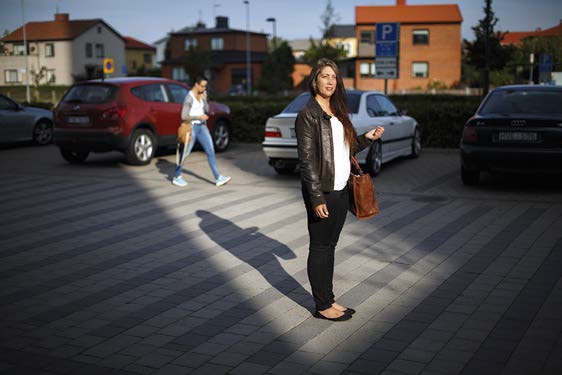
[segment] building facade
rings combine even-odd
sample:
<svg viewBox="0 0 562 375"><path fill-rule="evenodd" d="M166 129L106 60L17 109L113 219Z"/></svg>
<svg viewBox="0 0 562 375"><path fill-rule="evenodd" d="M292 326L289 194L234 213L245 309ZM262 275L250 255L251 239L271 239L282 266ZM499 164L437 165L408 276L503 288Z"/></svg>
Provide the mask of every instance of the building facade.
<svg viewBox="0 0 562 375"><path fill-rule="evenodd" d="M128 36L124 37L125 41L125 54L127 70L128 75L133 75L140 70L143 71L154 68L155 66L156 49L155 47L133 38Z"/></svg>
<svg viewBox="0 0 562 375"><path fill-rule="evenodd" d="M385 80L376 78L375 33L377 23L399 23L399 51L398 66L399 78L387 80L388 92L394 92L404 90L425 90L432 87L450 87L460 82L461 76L462 45L461 30L462 17L458 5L407 5L405 0L398 0L395 6L356 6L356 37L358 41L358 49L355 64L355 88L366 90L384 90Z"/></svg>
<svg viewBox="0 0 562 375"><path fill-rule="evenodd" d="M211 89L216 92L225 94L237 88L245 88L247 80L246 50L246 31L228 28L228 18L219 16L216 20L216 27L208 28L203 24L177 32L170 33L168 43L169 56L165 56L165 60L161 62L163 77L184 81L188 81L192 78L187 75L186 68L191 62L189 61L190 51L197 51L207 54L209 63L205 74L209 78ZM250 76L252 85L254 89L259 83L262 73L262 67L267 55L267 34L254 32L250 32Z"/></svg>
<svg viewBox="0 0 562 375"><path fill-rule="evenodd" d="M38 22L30 22L26 24L27 53L28 69L26 69L26 60L22 26L3 38L4 50L0 57L0 66L2 71L0 77L0 85L14 85L25 84L28 79L30 84L53 84L68 85L80 80L101 77L104 58L113 58L116 72L108 76L115 77L125 76L125 42L123 37L101 19L83 20L70 20L68 13L56 14L54 21Z"/></svg>

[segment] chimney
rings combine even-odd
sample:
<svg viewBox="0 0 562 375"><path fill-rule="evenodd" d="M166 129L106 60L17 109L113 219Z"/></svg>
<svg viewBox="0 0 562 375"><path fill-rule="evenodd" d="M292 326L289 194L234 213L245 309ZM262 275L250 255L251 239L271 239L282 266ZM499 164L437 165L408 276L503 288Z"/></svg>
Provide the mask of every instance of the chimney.
<svg viewBox="0 0 562 375"><path fill-rule="evenodd" d="M55 16L55 21L60 22L68 22L69 20L69 14L67 13L56 13Z"/></svg>
<svg viewBox="0 0 562 375"><path fill-rule="evenodd" d="M219 29L227 29L229 28L228 21L228 17L222 16L217 16L216 19L216 28Z"/></svg>
<svg viewBox="0 0 562 375"><path fill-rule="evenodd" d="M397 6L405 6L406 4L406 0L397 0L396 3Z"/></svg>

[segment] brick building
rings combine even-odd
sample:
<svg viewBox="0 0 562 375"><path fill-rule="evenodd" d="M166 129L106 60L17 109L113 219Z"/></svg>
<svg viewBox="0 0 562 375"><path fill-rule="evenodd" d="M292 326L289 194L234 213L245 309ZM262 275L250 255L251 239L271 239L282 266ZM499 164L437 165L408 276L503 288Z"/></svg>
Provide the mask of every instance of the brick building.
<svg viewBox="0 0 562 375"><path fill-rule="evenodd" d="M462 18L458 5L407 5L405 0L398 0L395 6L356 6L356 34L358 42L358 54L355 64L355 88L367 90L373 89L384 91L384 79L375 79L376 69L375 42L375 29L377 23L396 22L400 24L399 48L399 79L388 80L388 92L411 89L427 89L428 85L439 83L450 87L461 80L461 67L462 49L461 28Z"/></svg>
<svg viewBox="0 0 562 375"><path fill-rule="evenodd" d="M246 58L246 31L229 28L227 17L218 16L216 20L216 27L208 28L202 24L173 33L169 33L169 54L161 64L163 77L187 81L191 78L185 74L185 68L189 63L188 53L191 48L197 48L210 52L210 65L207 73L211 87L215 92L226 93L233 87L245 87L247 73ZM254 32L250 32L250 50L251 82L253 87L257 86L261 77L263 64L267 55L267 34Z"/></svg>

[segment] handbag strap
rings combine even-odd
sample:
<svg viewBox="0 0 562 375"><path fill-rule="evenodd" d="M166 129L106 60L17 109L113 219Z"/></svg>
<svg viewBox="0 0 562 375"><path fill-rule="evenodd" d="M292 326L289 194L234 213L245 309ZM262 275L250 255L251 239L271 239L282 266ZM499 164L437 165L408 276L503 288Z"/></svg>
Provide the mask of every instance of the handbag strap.
<svg viewBox="0 0 562 375"><path fill-rule="evenodd" d="M364 175L364 173L361 168L355 155L354 154L351 158L351 166L352 172L354 168L355 170L355 172L359 175Z"/></svg>

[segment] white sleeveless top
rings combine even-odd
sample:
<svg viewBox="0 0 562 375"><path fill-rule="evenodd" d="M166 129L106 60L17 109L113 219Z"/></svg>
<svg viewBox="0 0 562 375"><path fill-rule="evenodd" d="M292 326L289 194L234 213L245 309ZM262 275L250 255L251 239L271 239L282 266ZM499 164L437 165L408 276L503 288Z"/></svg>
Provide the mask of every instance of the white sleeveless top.
<svg viewBox="0 0 562 375"><path fill-rule="evenodd" d="M343 124L335 116L330 119L334 149L334 190L338 191L342 190L346 187L349 177L351 169L350 164L350 152L347 143L345 143L344 130Z"/></svg>
<svg viewBox="0 0 562 375"><path fill-rule="evenodd" d="M192 97L193 101L191 108L189 112L189 115L191 118L203 115L205 114L204 108L204 104L203 100L199 101L195 98L195 97L191 90L188 94ZM191 123L194 124L198 124L202 123L202 121L197 119L198 120L192 120Z"/></svg>

